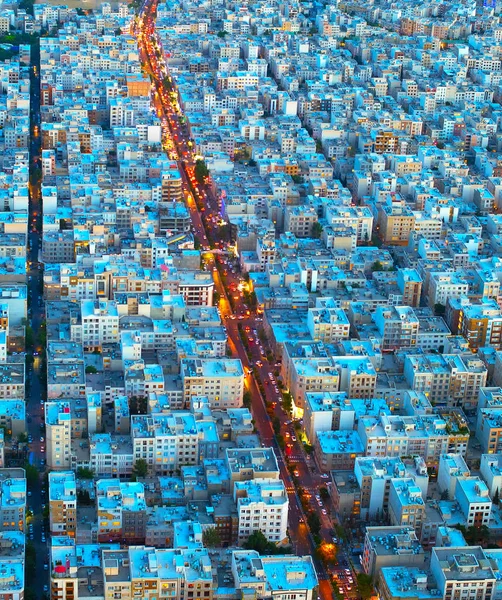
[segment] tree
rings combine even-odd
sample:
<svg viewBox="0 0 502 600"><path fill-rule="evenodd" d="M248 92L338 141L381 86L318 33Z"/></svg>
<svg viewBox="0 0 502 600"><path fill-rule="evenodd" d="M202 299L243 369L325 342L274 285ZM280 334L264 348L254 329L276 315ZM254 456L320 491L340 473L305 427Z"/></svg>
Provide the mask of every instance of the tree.
<svg viewBox="0 0 502 600"><path fill-rule="evenodd" d="M499 494L499 488L497 488L493 498L493 504L498 506L500 501Z"/></svg>
<svg viewBox="0 0 502 600"><path fill-rule="evenodd" d="M243 406L249 409L251 407L252 403L252 396L250 392L249 391L245 391L243 395Z"/></svg>
<svg viewBox="0 0 502 600"><path fill-rule="evenodd" d="M227 31L222 30L217 33L217 36L221 38L225 38L228 33Z"/></svg>
<svg viewBox="0 0 502 600"><path fill-rule="evenodd" d="M26 463L24 467L26 474L27 483L30 485L34 485L38 480L39 479L39 475L38 471L36 467L28 463Z"/></svg>
<svg viewBox="0 0 502 600"><path fill-rule="evenodd" d="M283 554L290 553L291 549L281 547L280 549L272 542L268 540L261 530L253 532L248 538L246 542L242 545L245 549L255 550L261 554L267 554L271 555L276 554Z"/></svg>
<svg viewBox="0 0 502 600"><path fill-rule="evenodd" d="M369 598L374 595L374 591L373 584L371 576L364 573L359 573L356 575L357 581L357 586L359 593L363 600L367 600Z"/></svg>
<svg viewBox="0 0 502 600"><path fill-rule="evenodd" d="M204 183L204 181L209 175L209 171L207 167L205 162L200 159L195 162L196 163L194 171L196 180L200 184Z"/></svg>
<svg viewBox="0 0 502 600"><path fill-rule="evenodd" d="M89 365L85 367L85 373L88 374L95 374L98 372L96 368L94 366L90 365Z"/></svg>
<svg viewBox="0 0 502 600"><path fill-rule="evenodd" d="M25 332L25 342L26 350L28 350L33 349L34 343L34 336L33 329L29 326L27 326Z"/></svg>
<svg viewBox="0 0 502 600"><path fill-rule="evenodd" d="M210 548L215 547L219 547L221 544L221 539L219 533L215 527L211 527L203 531L203 538L202 536L204 546Z"/></svg>
<svg viewBox="0 0 502 600"><path fill-rule="evenodd" d="M26 443L28 442L28 438L26 433L25 432L21 432L23 433L18 434L17 438L19 443Z"/></svg>
<svg viewBox="0 0 502 600"><path fill-rule="evenodd" d="M379 272L384 270L384 268L382 264L379 260L376 260L373 264L371 268L371 271L374 272Z"/></svg>
<svg viewBox="0 0 502 600"><path fill-rule="evenodd" d="M313 225L311 234L313 238L320 239L323 229L322 225L317 220Z"/></svg>
<svg viewBox="0 0 502 600"><path fill-rule="evenodd" d="M283 395L283 407L286 412L289 413L292 411L293 404L293 400L292 396L290 392L283 392L282 397Z"/></svg>
<svg viewBox="0 0 502 600"><path fill-rule="evenodd" d="M148 465L145 459L140 458L135 461L133 469L133 475L137 478L143 478L147 476L148 472Z"/></svg>
<svg viewBox="0 0 502 600"><path fill-rule="evenodd" d="M313 512L307 517L307 522L313 536L314 535L319 535L319 534L321 530L321 524L320 519L317 513Z"/></svg>
<svg viewBox="0 0 502 600"><path fill-rule="evenodd" d="M92 469L85 467L79 467L77 470L77 477L81 478L82 479L88 479L90 480L94 478L94 473Z"/></svg>

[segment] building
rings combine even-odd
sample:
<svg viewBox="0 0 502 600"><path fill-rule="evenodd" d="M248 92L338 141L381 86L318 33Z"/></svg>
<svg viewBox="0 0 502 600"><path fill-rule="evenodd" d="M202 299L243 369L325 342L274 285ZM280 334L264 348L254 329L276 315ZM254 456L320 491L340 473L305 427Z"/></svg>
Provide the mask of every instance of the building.
<svg viewBox="0 0 502 600"><path fill-rule="evenodd" d="M318 432L314 445L314 450L320 465L323 470L344 470L353 469L356 457L364 455L364 447L357 431L336 430L338 431L324 431Z"/></svg>
<svg viewBox="0 0 502 600"><path fill-rule="evenodd" d="M228 448L226 451L226 461L231 483L231 491L233 491L233 483L237 481L247 481L257 479L270 479L278 480L280 473L275 453L272 448Z"/></svg>
<svg viewBox="0 0 502 600"><path fill-rule="evenodd" d="M171 414L135 415L131 417L131 432L134 460L142 459L146 461L151 472L159 475L164 474L171 474L185 465L198 465L205 458L216 458L218 451L219 439L215 423L211 420L198 419L195 415L187 411L177 411Z"/></svg>
<svg viewBox="0 0 502 600"><path fill-rule="evenodd" d="M66 471L62 472L50 472L48 481L49 493L49 519L51 535L58 536L67 536L74 538L76 534L77 524L77 494L75 473L71 471Z"/></svg>
<svg viewBox="0 0 502 600"><path fill-rule="evenodd" d="M398 306L386 307L378 306L373 316L376 325L381 336L381 343L382 351L394 351L403 348L413 348L417 347L417 343L419 328L419 321L413 309L409 306Z"/></svg>
<svg viewBox="0 0 502 600"><path fill-rule="evenodd" d="M400 526L386 527L367 527L366 532L363 552L361 562L364 572L374 578L379 576L380 570L384 567L423 567L425 553L413 529Z"/></svg>
<svg viewBox="0 0 502 600"><path fill-rule="evenodd" d="M493 597L496 580L490 561L481 547L476 546L432 548L430 570L444 599L449 599L463 596L468 597L472 596L483 600L489 600Z"/></svg>
<svg viewBox="0 0 502 600"><path fill-rule="evenodd" d="M147 516L144 487L141 482L120 482L112 480L97 480L96 485L96 499L98 528L97 533L99 542L119 542L131 544L144 542L145 537Z"/></svg>
<svg viewBox="0 0 502 600"><path fill-rule="evenodd" d="M70 404L67 402L46 402L45 407L46 447L47 465L50 469L61 470L68 470L71 466L71 417Z"/></svg>
<svg viewBox="0 0 502 600"><path fill-rule="evenodd" d="M238 538L239 544L243 544L254 531L261 531L269 541L279 544L285 543L287 539L287 533L289 502L287 492L282 480L255 479L246 481L235 481L234 486L234 499L237 505L239 523Z"/></svg>
<svg viewBox="0 0 502 600"><path fill-rule="evenodd" d="M409 478L394 478L390 481L388 510L391 525L400 525L414 528L418 534L421 524L425 517L425 504L420 487L416 485L413 479Z"/></svg>
<svg viewBox="0 0 502 600"><path fill-rule="evenodd" d="M0 472L0 522L2 526L2 532L13 531L25 532L25 522L27 498L27 483L24 469L14 468L2 468Z"/></svg>
<svg viewBox="0 0 502 600"><path fill-rule="evenodd" d="M470 477L458 480L456 489L455 496L465 517L467 527L473 526L478 528L489 523L492 510L492 503L486 483L478 477Z"/></svg>
<svg viewBox="0 0 502 600"><path fill-rule="evenodd" d="M244 596L251 594L260 599L269 598L276 600L289 600L293 594L297 600L315 600L318 587L318 580L311 556L261 556L255 551L251 550L241 551L232 551L231 570L236 589Z"/></svg>
<svg viewBox="0 0 502 600"><path fill-rule="evenodd" d="M499 497L502 492L502 454L481 454L480 473L488 488L490 497L493 498L498 490Z"/></svg>
<svg viewBox="0 0 502 600"><path fill-rule="evenodd" d="M237 408L242 407L244 387L244 374L241 359L182 359L180 370L184 388L185 402L187 406L193 396L203 396L208 398L211 408Z"/></svg>

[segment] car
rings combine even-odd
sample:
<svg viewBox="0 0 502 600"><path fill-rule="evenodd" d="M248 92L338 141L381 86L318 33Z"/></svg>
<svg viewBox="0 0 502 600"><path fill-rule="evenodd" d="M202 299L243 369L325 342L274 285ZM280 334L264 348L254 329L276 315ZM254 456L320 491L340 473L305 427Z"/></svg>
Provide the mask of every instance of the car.
<svg viewBox="0 0 502 600"><path fill-rule="evenodd" d="M28 497L31 497L32 496L32 492L30 491L27 492Z"/></svg>
<svg viewBox="0 0 502 600"><path fill-rule="evenodd" d="M315 499L319 502L321 499L320 495L315 495Z"/></svg>
<svg viewBox="0 0 502 600"><path fill-rule="evenodd" d="M292 435L291 438L293 442L296 442L297 440L296 436L294 435Z"/></svg>
<svg viewBox="0 0 502 600"><path fill-rule="evenodd" d="M49 590L48 586L46 583L43 587L43 590L46 594Z"/></svg>
<svg viewBox="0 0 502 600"><path fill-rule="evenodd" d="M332 540L333 544L337 544L338 542L338 538L334 537L332 537Z"/></svg>
<svg viewBox="0 0 502 600"><path fill-rule="evenodd" d="M293 473L295 477L299 477L300 474L298 470L294 470L294 473Z"/></svg>
<svg viewBox="0 0 502 600"><path fill-rule="evenodd" d="M352 577L348 577L348 580L350 584L353 584L353 579Z"/></svg>
<svg viewBox="0 0 502 600"><path fill-rule="evenodd" d="M344 569L346 570L344 570L346 574L351 575L351 573L352 573L350 569L346 568Z"/></svg>
<svg viewBox="0 0 502 600"><path fill-rule="evenodd" d="M323 515L327 515L327 511L324 507L321 512L322 512Z"/></svg>
<svg viewBox="0 0 502 600"><path fill-rule="evenodd" d="M318 503L319 507L323 508L322 507L324 506L322 502L323 501L318 501Z"/></svg>
<svg viewBox="0 0 502 600"><path fill-rule="evenodd" d="M40 442L43 443L44 442L44 438L42 435L40 438Z"/></svg>
<svg viewBox="0 0 502 600"><path fill-rule="evenodd" d="M327 479L330 477L327 474L323 473L322 475L321 473L321 478L323 479Z"/></svg>

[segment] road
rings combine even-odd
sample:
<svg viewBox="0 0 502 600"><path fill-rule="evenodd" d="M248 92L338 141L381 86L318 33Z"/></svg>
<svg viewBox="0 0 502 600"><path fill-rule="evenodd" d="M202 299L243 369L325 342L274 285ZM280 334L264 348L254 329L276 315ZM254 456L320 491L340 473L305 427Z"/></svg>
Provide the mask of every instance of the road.
<svg viewBox="0 0 502 600"><path fill-rule="evenodd" d="M242 306L242 293L233 299L237 306L234 313L213 254L205 253L204 257L208 268L213 272L215 288L219 295L219 311L226 325L229 345L233 355L240 358L246 370L253 368L258 361L262 363L258 368L257 376L269 385L265 389L266 399L262 398L255 376L248 374L246 378L246 389L251 393L253 418L259 435L264 445L274 447L277 454L281 477L287 489L290 507L289 516L289 531L294 553L313 556L320 581L320 595L325 600L332 600L332 589L325 569L315 556L315 543L306 524L306 516L299 498L297 488L292 478L283 452L279 447L266 406L265 401L275 403L275 411L281 422L281 431L288 435L295 458L301 484L308 490L316 491L323 479L314 478L308 459L299 440L292 440L293 430L289 431L291 422L282 408L282 397L279 389L269 384L268 376L272 369L259 346L254 342L250 361L241 340L238 325L249 323L251 329L256 327L255 315L250 315L244 323L242 316L250 312ZM197 181L194 175L194 163L187 131L180 123L181 110L177 103L176 94L166 89L165 82L170 77L163 59L164 54L155 32L156 0L145 0L135 31L138 41L140 53L154 81L156 92L154 96L155 108L164 125L164 144L169 156L177 157L179 170L182 176L184 192L194 231L203 249L210 249L209 237L216 239L216 235L207 236L214 226L218 209L217 202ZM332 524L328 516L322 512L322 507L315 502L311 505L319 514L322 526L321 535L331 542L330 533ZM203 220L201 212L208 216ZM236 313L242 318L236 319Z"/></svg>
<svg viewBox="0 0 502 600"><path fill-rule="evenodd" d="M40 376L42 348L36 345L26 349L28 356L33 356L33 362L27 360L27 380L30 384L26 395L27 431L30 441L30 450L33 454L33 463L39 474L38 479L30 480L28 488L29 492L28 505L34 515L29 520L28 538L34 546L36 555L36 564L32 587L35 597L40 599L47 596L49 583L47 533L45 528L43 511L47 502L44 476L45 446L44 442L43 399L45 393ZM41 158L40 115L40 67L38 54L32 57L31 92L30 187L28 230L27 272L28 276L28 320L36 341L39 334L44 317L42 292L43 288L43 271L39 259L42 224L41 181L37 175Z"/></svg>

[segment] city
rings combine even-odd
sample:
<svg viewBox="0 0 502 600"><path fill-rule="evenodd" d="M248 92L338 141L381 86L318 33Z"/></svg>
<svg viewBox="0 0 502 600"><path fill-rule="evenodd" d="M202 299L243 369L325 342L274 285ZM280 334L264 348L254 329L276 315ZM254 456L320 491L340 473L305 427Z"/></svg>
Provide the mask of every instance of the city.
<svg viewBox="0 0 502 600"><path fill-rule="evenodd" d="M497 600L502 597L502 41L501 7L493 0L408 2L342 0L263 2L133 0L129 2L0 0L0 376L0 600L213 600Z"/></svg>

